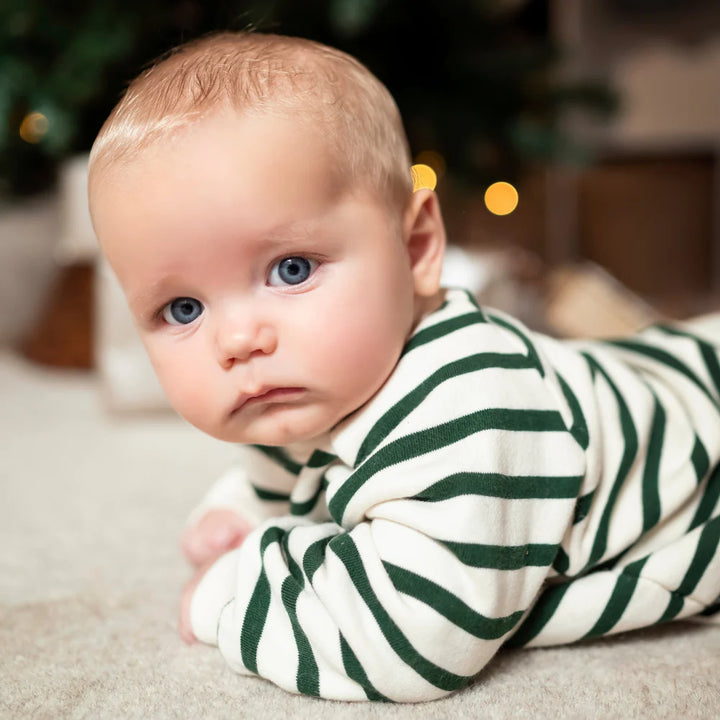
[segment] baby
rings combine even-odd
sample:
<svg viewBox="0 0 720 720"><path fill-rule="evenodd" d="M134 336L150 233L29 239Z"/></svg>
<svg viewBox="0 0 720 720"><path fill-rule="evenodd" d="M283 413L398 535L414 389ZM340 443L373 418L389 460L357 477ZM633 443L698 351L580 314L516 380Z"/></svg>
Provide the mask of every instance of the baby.
<svg viewBox="0 0 720 720"><path fill-rule="evenodd" d="M567 643L681 618L717 613L720 594L720 373L718 324L650 328L634 340L599 343L564 343L532 333L512 318L479 306L467 292L439 286L446 232L434 192L413 188L408 149L398 111L386 89L365 67L339 51L302 39L244 33L215 35L183 46L136 79L101 131L91 154L89 193L92 218L103 251L119 278L148 354L174 408L204 433L240 445L240 462L221 478L192 517L182 545L196 573L182 595L181 636L217 646L233 670L263 677L293 692L345 700L425 701L470 684L501 646Z"/></svg>

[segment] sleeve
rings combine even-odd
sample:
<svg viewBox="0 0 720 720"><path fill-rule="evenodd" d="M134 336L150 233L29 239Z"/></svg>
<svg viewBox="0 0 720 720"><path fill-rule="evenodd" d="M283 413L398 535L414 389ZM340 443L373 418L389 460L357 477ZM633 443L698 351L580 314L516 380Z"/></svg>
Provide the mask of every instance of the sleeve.
<svg viewBox="0 0 720 720"><path fill-rule="evenodd" d="M487 327L489 351L450 361L441 354L420 385L394 379L385 392L386 406L369 432L353 467L328 470L327 501L334 522L314 524L303 518L283 517L266 522L249 536L242 547L217 562L197 589L191 608L193 626L200 640L217 645L230 666L240 673L259 675L292 692L343 700L380 700L417 702L435 699L467 685L487 663L533 603L549 573L572 515L583 472L584 455L559 411L557 395L548 385L542 364L514 334Z"/></svg>
<svg viewBox="0 0 720 720"><path fill-rule="evenodd" d="M238 451L238 459L213 484L201 501L191 512L186 524L191 525L197 523L204 514L213 508L225 508L233 510L253 526L257 526L269 518L287 514L290 508L289 497L296 480L300 466L278 449L255 446L239 446Z"/></svg>

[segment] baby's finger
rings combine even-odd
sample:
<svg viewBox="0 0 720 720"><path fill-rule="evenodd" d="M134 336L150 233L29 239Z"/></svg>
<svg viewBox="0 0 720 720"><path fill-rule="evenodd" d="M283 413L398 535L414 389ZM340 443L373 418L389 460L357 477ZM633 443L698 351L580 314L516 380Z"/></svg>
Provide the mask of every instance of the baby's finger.
<svg viewBox="0 0 720 720"><path fill-rule="evenodd" d="M197 567L209 561L213 556L217 555L217 551L209 542L202 532L197 528L189 528L183 535L181 539L181 545L183 553L187 561L195 567Z"/></svg>

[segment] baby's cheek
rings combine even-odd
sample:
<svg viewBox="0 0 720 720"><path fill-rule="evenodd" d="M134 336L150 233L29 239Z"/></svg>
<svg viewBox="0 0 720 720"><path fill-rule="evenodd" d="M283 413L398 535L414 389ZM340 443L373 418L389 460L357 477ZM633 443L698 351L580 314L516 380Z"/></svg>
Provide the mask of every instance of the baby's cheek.
<svg viewBox="0 0 720 720"><path fill-rule="evenodd" d="M205 423L203 419L207 412L207 405L208 391L207 384L198 373L192 371L192 365L187 363L153 362L159 381L171 405L177 412L194 425L200 426Z"/></svg>
<svg viewBox="0 0 720 720"><path fill-rule="evenodd" d="M208 399L209 391L203 392L198 386L176 393L174 403L172 397L170 401L175 410L189 422L204 432L214 436L217 434L216 422L221 409L212 407Z"/></svg>
<svg viewBox="0 0 720 720"><path fill-rule="evenodd" d="M351 355L354 364L359 372L372 374L393 365L403 346L406 332L405 327L406 323L402 323L396 308L390 306L371 314L357 316L354 323L348 325L350 331L346 337L347 345L353 348Z"/></svg>

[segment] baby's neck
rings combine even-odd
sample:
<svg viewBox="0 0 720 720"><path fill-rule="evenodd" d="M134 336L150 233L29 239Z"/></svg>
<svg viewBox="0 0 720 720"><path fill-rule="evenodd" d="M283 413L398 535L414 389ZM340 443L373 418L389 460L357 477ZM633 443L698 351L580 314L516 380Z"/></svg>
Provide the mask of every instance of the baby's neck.
<svg viewBox="0 0 720 720"><path fill-rule="evenodd" d="M421 297L416 299L414 321L412 332L414 332L421 321L427 316L438 309L445 300L446 292L445 288L440 288L437 293L429 297Z"/></svg>
<svg viewBox="0 0 720 720"><path fill-rule="evenodd" d="M331 447L330 431L309 439L296 441L282 447L298 462L306 463L315 450L322 450L328 452L332 452Z"/></svg>

